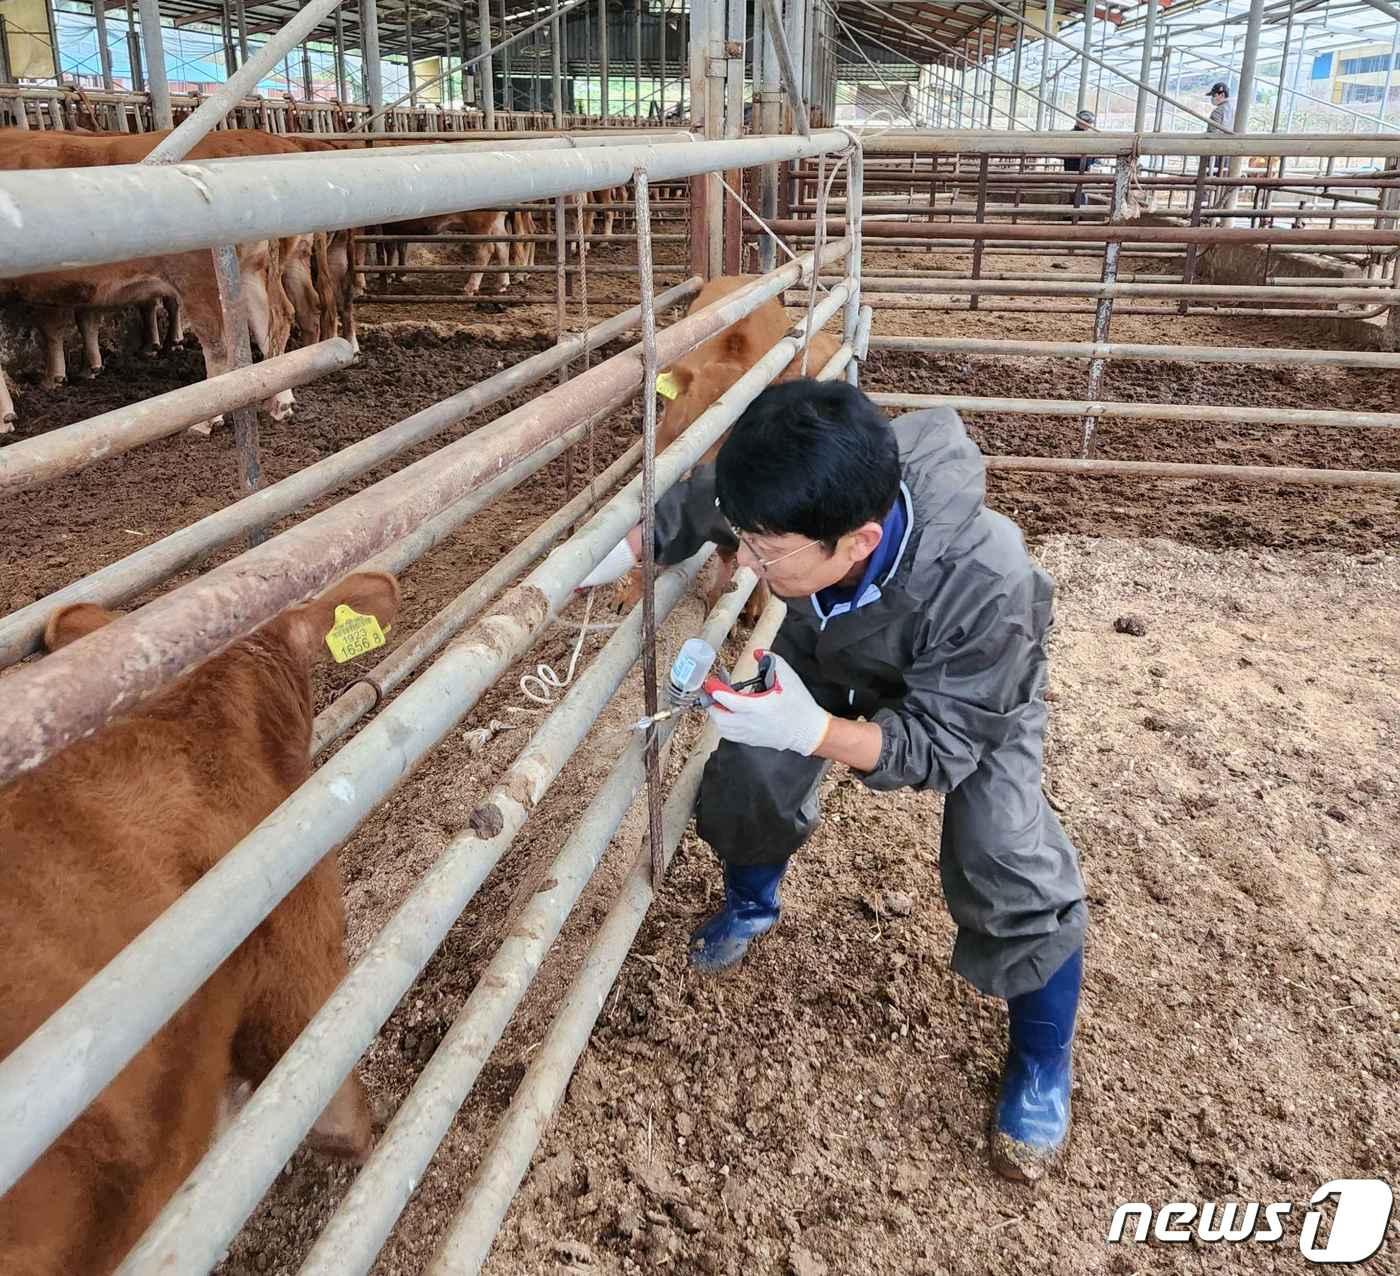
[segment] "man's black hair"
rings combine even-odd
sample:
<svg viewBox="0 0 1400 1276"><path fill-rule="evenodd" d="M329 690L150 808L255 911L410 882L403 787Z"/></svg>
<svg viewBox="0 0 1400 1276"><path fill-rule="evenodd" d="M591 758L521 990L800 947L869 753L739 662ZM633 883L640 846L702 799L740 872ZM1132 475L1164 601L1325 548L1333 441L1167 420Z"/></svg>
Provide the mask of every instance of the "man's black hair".
<svg viewBox="0 0 1400 1276"><path fill-rule="evenodd" d="M716 489L722 514L740 532L802 535L834 549L837 539L868 522L883 520L898 496L901 473L897 442L886 418L862 392L842 381L821 382L803 379L769 387L753 401L736 423L716 458Z"/></svg>

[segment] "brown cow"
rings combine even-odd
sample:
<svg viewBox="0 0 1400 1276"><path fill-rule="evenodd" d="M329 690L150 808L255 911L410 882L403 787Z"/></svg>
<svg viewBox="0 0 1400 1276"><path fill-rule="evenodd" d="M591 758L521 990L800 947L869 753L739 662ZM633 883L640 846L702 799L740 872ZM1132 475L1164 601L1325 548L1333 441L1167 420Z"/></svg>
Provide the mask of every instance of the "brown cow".
<svg viewBox="0 0 1400 1276"><path fill-rule="evenodd" d="M291 609L187 675L145 707L75 744L0 792L0 1057L8 1055L307 778L313 713L310 672L341 602L389 627L398 607L398 585L382 572L351 575L311 603ZM241 1081L259 1084L345 975L343 887L336 855L324 858L0 1201L0 1264L8 1276L99 1276L111 1272L200 1159L211 1141L225 1096ZM373 1142L372 1122L363 1086L352 1073L317 1122L310 1140L318 1149L363 1162ZM44 640L51 651L84 637L115 618L92 604L76 604L51 616Z"/></svg>
<svg viewBox="0 0 1400 1276"><path fill-rule="evenodd" d="M347 327L353 338L353 318L346 280L337 280L325 239L308 234L287 237L276 244L251 244L239 246L252 339L266 358L282 352L294 316L307 343L335 335L338 326ZM141 134L74 134L0 129L0 169L17 170L138 163L169 131ZM161 345L154 312L161 301L172 307L171 340L179 340L182 326L178 310L182 297L158 269L128 270L129 263L116 263L84 273L91 308L139 304L146 311L147 341L142 353L153 353ZM237 129L210 133L190 150L189 160L300 153L333 149L324 143L280 137L257 130ZM3 299L31 304L47 343L46 384L60 384L67 378L63 338L73 319L73 307L48 298L27 279L4 290ZM191 323L205 350L209 375L225 370L227 354L219 355L224 346L221 310L214 330ZM95 318L80 314L88 376L95 376L102 366ZM290 417L294 402L291 391L281 391L266 406L275 421ZM204 273L202 313L219 308L211 266ZM195 279L201 272L186 265L178 271L183 280Z"/></svg>
<svg viewBox="0 0 1400 1276"><path fill-rule="evenodd" d="M506 272L512 264L510 246L506 241L509 232L506 212L493 210L481 210L405 220L385 225L382 229L385 234L430 235L458 233L480 236L501 236L493 242L473 242L465 245L467 262L473 269L463 289L464 296L473 296L479 293L484 273L481 268L495 261L498 266L505 268L498 276L498 291L504 292L510 285L510 275ZM389 266L407 265L412 243L385 244L385 264ZM395 277L386 273L386 283Z"/></svg>
<svg viewBox="0 0 1400 1276"><path fill-rule="evenodd" d="M789 332L792 323L780 301L774 297L734 325L711 338L666 370L675 396L669 398L657 427L657 451L669 446ZM725 276L709 281L695 297L686 313L692 314L723 299L755 278L751 276ZM727 589L735 570L736 554L720 549L713 568L707 572L704 590L709 606ZM815 377L840 347L840 338L820 332L812 338L807 358L807 376ZM634 572L620 584L616 605L630 607L641 598L640 572ZM769 598L767 587L760 582L745 608L745 618L754 622ZM773 381L777 384L802 377L803 358L799 353ZM703 464L714 460L725 436L721 436L699 460Z"/></svg>

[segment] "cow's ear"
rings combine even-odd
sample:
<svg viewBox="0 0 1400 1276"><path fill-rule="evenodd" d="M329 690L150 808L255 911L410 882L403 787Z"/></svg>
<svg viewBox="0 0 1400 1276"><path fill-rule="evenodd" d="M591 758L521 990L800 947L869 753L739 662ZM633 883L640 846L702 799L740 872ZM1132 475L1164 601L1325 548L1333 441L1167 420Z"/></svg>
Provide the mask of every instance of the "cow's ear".
<svg viewBox="0 0 1400 1276"><path fill-rule="evenodd" d="M49 652L55 651L118 619L118 614L89 603L79 603L64 607L54 612L47 622L44 633L44 644Z"/></svg>
<svg viewBox="0 0 1400 1276"><path fill-rule="evenodd" d="M394 576L380 572L359 572L343 578L315 600L285 614L290 639L313 657L329 652L325 639L335 624L337 607L344 605L360 615L374 616L382 631L387 631L397 616L400 602L399 588Z"/></svg>

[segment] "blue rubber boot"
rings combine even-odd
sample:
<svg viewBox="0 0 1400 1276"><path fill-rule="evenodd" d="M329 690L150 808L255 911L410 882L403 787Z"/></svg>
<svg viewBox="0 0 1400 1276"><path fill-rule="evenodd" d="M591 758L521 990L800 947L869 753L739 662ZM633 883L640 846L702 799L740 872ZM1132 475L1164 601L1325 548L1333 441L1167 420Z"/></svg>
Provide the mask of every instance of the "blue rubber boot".
<svg viewBox="0 0 1400 1276"><path fill-rule="evenodd" d="M716 974L732 969L743 959L752 940L770 930L778 921L780 914L778 891L787 866L787 860L774 864L749 866L724 864L725 907L692 932L689 958L692 968L703 974Z"/></svg>
<svg viewBox="0 0 1400 1276"><path fill-rule="evenodd" d="M999 1173L1017 1181L1032 1182L1040 1178L1064 1146L1071 1124L1071 1047L1082 979L1082 948L1072 953L1042 989L1009 999L1009 1045L992 1142L992 1162Z"/></svg>

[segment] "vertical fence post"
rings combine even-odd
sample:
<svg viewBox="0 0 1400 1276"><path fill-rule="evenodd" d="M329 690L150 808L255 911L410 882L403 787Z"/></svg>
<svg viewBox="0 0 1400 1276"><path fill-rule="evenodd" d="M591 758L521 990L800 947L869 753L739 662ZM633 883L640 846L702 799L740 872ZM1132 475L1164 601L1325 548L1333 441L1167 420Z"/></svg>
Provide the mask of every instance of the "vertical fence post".
<svg viewBox="0 0 1400 1276"><path fill-rule="evenodd" d="M212 263L217 284L229 371L247 367L252 361L247 315L240 268L236 248L232 245L224 245L211 250ZM258 430L258 408L254 405L248 405L225 413L232 426L239 463L241 485L245 493L252 493L262 486ZM264 532L256 531L250 535L250 544L257 544L264 538Z"/></svg>
<svg viewBox="0 0 1400 1276"><path fill-rule="evenodd" d="M988 192L989 168L989 155L981 155L979 162L979 171L975 220L979 223L985 223ZM985 241L979 238L973 246L971 277L976 280L981 277ZM978 310L979 296L976 292L970 296L969 309Z"/></svg>
<svg viewBox="0 0 1400 1276"><path fill-rule="evenodd" d="M855 349L862 302L861 296L863 187L863 148L855 143L849 151L847 163L847 193L846 226L850 241L845 273L853 281L845 303L843 318L843 342ZM859 386L858 360L853 355L846 368L846 380L853 386ZM820 270L814 262L814 275Z"/></svg>
<svg viewBox="0 0 1400 1276"><path fill-rule="evenodd" d="M643 364L642 397L643 412L642 505L642 663L645 714L656 715L659 707L656 661L655 579L656 575L655 542L656 379L657 369L655 308L648 175L639 167L633 174L636 210ZM653 889L658 891L665 871L664 846L661 827L662 799L658 735L654 724L646 733L645 756L649 839Z"/></svg>
<svg viewBox="0 0 1400 1276"><path fill-rule="evenodd" d="M1128 154L1120 154L1116 159L1112 209L1109 224L1121 223L1128 195L1129 184L1134 158ZM1094 340L1096 344L1105 343L1108 339L1113 303L1112 295L1104 295L1097 301L1094 322ZM1101 281L1105 286L1114 284L1117 278L1121 241L1111 239L1106 243ZM1090 359L1086 399L1091 402L1097 401L1100 393L1106 360L1100 357ZM1089 457L1096 419L1091 415L1085 415L1080 457Z"/></svg>

